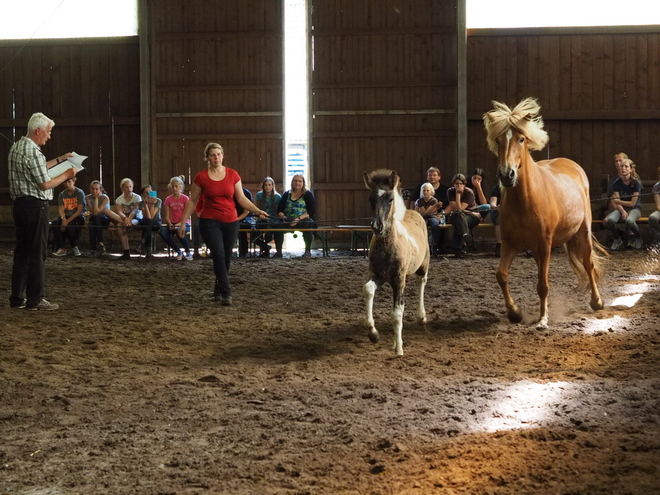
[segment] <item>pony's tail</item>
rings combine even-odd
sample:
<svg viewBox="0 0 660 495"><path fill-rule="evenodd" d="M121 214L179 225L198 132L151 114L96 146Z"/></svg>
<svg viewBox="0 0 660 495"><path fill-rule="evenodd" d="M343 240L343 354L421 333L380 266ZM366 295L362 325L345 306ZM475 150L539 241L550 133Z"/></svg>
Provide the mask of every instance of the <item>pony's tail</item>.
<svg viewBox="0 0 660 495"><path fill-rule="evenodd" d="M589 286L589 278L583 264L582 253L583 248L579 239L576 236L564 245L568 257L569 263L578 278L578 290L586 290ZM594 279L597 284L601 280L603 273L602 261L605 256L610 256L606 249L597 239L593 234L591 234L592 252L592 261L594 268Z"/></svg>

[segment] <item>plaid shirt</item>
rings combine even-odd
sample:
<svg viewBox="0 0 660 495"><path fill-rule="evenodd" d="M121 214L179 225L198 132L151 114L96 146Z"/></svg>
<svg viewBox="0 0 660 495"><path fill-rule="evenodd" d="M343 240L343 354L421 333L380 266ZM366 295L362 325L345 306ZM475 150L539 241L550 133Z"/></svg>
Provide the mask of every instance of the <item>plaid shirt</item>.
<svg viewBox="0 0 660 495"><path fill-rule="evenodd" d="M40 147L30 139L24 136L18 142L14 143L9 152L8 163L10 194L13 199L23 196L32 196L40 199L49 200L53 200L53 193L52 189L45 190L41 189L40 184L47 183L50 179L47 170L46 158L41 151Z"/></svg>

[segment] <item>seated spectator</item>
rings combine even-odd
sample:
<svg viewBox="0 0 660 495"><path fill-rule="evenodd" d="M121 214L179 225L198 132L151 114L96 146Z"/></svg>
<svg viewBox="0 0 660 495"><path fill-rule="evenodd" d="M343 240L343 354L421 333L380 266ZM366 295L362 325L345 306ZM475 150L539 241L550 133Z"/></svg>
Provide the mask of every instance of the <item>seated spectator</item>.
<svg viewBox="0 0 660 495"><path fill-rule="evenodd" d="M610 250L617 251L624 243L624 238L630 233L628 244L639 250L644 246L637 221L641 214L641 200L642 184L634 169L634 165L630 159L624 159L621 164L621 176L613 182L611 203L614 209L602 222L612 234L614 240ZM625 232L621 233L617 225L620 221L625 223Z"/></svg>
<svg viewBox="0 0 660 495"><path fill-rule="evenodd" d="M285 192L282 196L277 208L278 217L283 221L276 226L280 228L294 230L296 227L304 229L310 229L317 228L314 218L316 210L316 202L313 193L306 188L303 174L296 174L292 177L291 184L291 189ZM314 237L312 232L302 232L305 248L303 257L307 258L311 257L311 245ZM282 257L282 239L276 238L276 257Z"/></svg>
<svg viewBox="0 0 660 495"><path fill-rule="evenodd" d="M172 177L169 184L172 192L165 200L163 208L163 225L160 231L161 237L176 255L177 260L184 260L193 261L193 257L190 251L188 236L190 230L190 220L188 219L185 224L185 232L181 232L179 229L185 207L189 200L189 197L183 193L184 187L183 176ZM178 248L174 240L174 236L178 239L183 249Z"/></svg>
<svg viewBox="0 0 660 495"><path fill-rule="evenodd" d="M110 209L110 201L100 181L95 180L90 183L90 193L86 197L87 211L82 214L88 218L88 225L90 241L90 256L103 255L105 251L103 236L103 229L108 227L110 223L108 216Z"/></svg>
<svg viewBox="0 0 660 495"><path fill-rule="evenodd" d="M434 189L434 196L438 202L436 209L439 219L443 217L439 215L446 206L448 187L441 183L441 171L435 167L430 167L427 171L426 178L428 183L432 185ZM430 254L435 255L439 255L444 252L445 236L445 230L441 228L436 229L434 243L436 247L436 252ZM411 209L415 209L415 204L421 195L421 186L424 184L420 184L412 193L408 202Z"/></svg>
<svg viewBox="0 0 660 495"><path fill-rule="evenodd" d="M660 166L657 171L657 177L659 181L654 184L652 191L654 199L656 211L653 212L649 217L649 228L651 235L651 239L653 244L656 248L660 247Z"/></svg>
<svg viewBox="0 0 660 495"><path fill-rule="evenodd" d="M445 212L451 212L450 221L453 227L453 232L452 247L457 258L465 257L467 245L472 241L471 230L479 224L481 220L480 214L475 211L466 211L477 207L474 194L472 190L466 186L467 181L463 174L458 174L454 176L452 181L453 187L449 188L447 192L447 205Z"/></svg>
<svg viewBox="0 0 660 495"><path fill-rule="evenodd" d="M238 217L239 229L253 229L256 223L254 216L251 216L249 211L240 205L236 197L234 197L234 202ZM246 257L248 252L249 244L248 233L239 231L238 240L239 247L238 254L240 258ZM253 201L253 197L251 193L247 188L243 187L244 196L251 202Z"/></svg>
<svg viewBox="0 0 660 495"><path fill-rule="evenodd" d="M277 221L277 209L281 196L276 190L274 180L270 177L265 177L261 184L261 189L256 195L256 206L262 210L267 212L269 218L263 221L257 222L257 229L273 228ZM268 259L270 251L270 243L274 238L283 237L283 233L264 232L263 234L256 233L257 237L255 244L259 245L260 251L259 257ZM282 246L282 240L280 240L278 245Z"/></svg>
<svg viewBox="0 0 660 495"><path fill-rule="evenodd" d="M434 196L435 191L431 183L427 182L421 186L421 197L415 203L415 210L419 212L425 220L427 227L431 227L431 232L429 237L431 252L432 255L440 255L440 247L439 243L440 237L440 222L437 213L439 213L438 206L438 201Z"/></svg>
<svg viewBox="0 0 660 495"><path fill-rule="evenodd" d="M78 256L82 255L78 246L78 240L85 221L83 214L85 210L85 195L83 191L75 186L76 181L76 177L68 178L64 183L65 189L58 195L58 201L59 217L51 222L55 240L56 250L53 255L58 257L67 256L69 253L64 246L65 241L68 240L71 246L71 254Z"/></svg>
<svg viewBox="0 0 660 495"><path fill-rule="evenodd" d="M495 234L496 240L495 251L494 253L495 257L500 257L501 253L501 235L499 217L499 207L501 199L501 192L500 185L498 184L492 187L490 193L490 205L491 209L490 213L491 217L491 221L495 227Z"/></svg>
<svg viewBox="0 0 660 495"><path fill-rule="evenodd" d="M142 212L139 205L142 200L141 196L133 192L134 182L129 178L124 178L120 183L122 194L115 200L115 210L113 215L108 215L112 224L117 226L117 231L123 251L123 254L117 259L122 260L126 260L130 259L130 254L128 238L128 232L130 228L137 225L142 218Z"/></svg>
<svg viewBox="0 0 660 495"><path fill-rule="evenodd" d="M160 230L162 221L161 216L162 200L158 198L151 185L146 185L141 188L141 200L138 206L142 214L142 218L138 223L142 231L141 238L133 252L140 255L146 251L146 257L149 258L152 256L152 233Z"/></svg>
<svg viewBox="0 0 660 495"><path fill-rule="evenodd" d="M467 187L471 189L475 196L475 201L477 205L482 205L489 204L489 200L485 194L485 190L487 190L487 185L483 182L484 178L484 172L482 168L475 168L472 173L468 182ZM482 221L488 215L489 211L479 212Z"/></svg>

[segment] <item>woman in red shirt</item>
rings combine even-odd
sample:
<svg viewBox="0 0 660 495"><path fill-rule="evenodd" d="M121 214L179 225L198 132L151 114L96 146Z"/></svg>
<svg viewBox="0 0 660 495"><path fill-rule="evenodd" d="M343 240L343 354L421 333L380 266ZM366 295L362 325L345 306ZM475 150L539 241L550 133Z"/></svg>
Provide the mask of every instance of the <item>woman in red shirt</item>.
<svg viewBox="0 0 660 495"><path fill-rule="evenodd" d="M199 200L203 196L203 206L198 216L200 220L199 227L201 236L211 252L215 274L214 299L227 307L232 304L232 290L228 275L233 249L236 243L239 227L234 199L245 209L263 218L267 218L267 213L259 209L244 196L241 178L236 171L223 165L224 153L222 146L216 143L209 143L205 149L205 156L208 164L207 169L198 173L193 180L191 196L184 210L179 231L179 236L185 235L185 224Z"/></svg>

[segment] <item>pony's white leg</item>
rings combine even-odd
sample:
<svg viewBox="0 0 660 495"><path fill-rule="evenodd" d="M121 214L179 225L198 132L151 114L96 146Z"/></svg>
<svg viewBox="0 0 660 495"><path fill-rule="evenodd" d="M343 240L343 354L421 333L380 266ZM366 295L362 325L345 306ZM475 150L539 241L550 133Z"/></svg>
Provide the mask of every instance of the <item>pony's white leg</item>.
<svg viewBox="0 0 660 495"><path fill-rule="evenodd" d="M365 299L366 311L365 327L368 331L368 336L371 342L376 343L379 341L379 334L375 327L375 323L373 317L373 302L375 293L378 287L376 283L372 278L363 286L363 294Z"/></svg>
<svg viewBox="0 0 660 495"><path fill-rule="evenodd" d="M395 298L399 300L394 304L392 315L392 318L394 330L394 337L393 348L398 356L403 356L402 328L402 322L404 310L404 304L402 298Z"/></svg>
<svg viewBox="0 0 660 495"><path fill-rule="evenodd" d="M510 293L508 283L508 274L511 263L516 255L516 251L508 247L507 242L502 242L500 263L496 273L496 277L502 291L507 311L507 316L510 322L515 323L522 321L522 313L516 304Z"/></svg>
<svg viewBox="0 0 660 495"><path fill-rule="evenodd" d="M549 277L550 245L543 247L539 253L535 257L538 269L537 291L540 299L540 312L539 321L536 327L539 330L548 328L548 304L549 282Z"/></svg>
<svg viewBox="0 0 660 495"><path fill-rule="evenodd" d="M428 276L428 269L421 278L420 283L419 298L417 310L417 324L426 324L427 322L426 314L425 310L424 299L425 286L427 282Z"/></svg>

